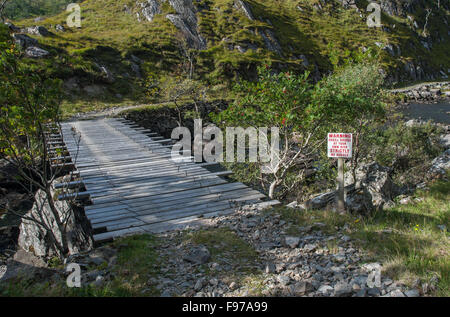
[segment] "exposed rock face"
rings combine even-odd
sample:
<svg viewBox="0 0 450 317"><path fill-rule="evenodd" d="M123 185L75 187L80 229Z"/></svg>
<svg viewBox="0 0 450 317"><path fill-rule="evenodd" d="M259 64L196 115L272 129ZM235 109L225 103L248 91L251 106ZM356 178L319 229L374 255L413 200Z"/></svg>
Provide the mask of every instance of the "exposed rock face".
<svg viewBox="0 0 450 317"><path fill-rule="evenodd" d="M49 52L45 50L38 47L32 46L31 46L26 49L25 54L27 57L34 58L42 58L50 54L49 53Z"/></svg>
<svg viewBox="0 0 450 317"><path fill-rule="evenodd" d="M32 38L27 35L23 34L13 34L13 38L16 44L21 47L24 48L26 48L31 46L35 46L39 43L38 42L37 40Z"/></svg>
<svg viewBox="0 0 450 317"><path fill-rule="evenodd" d="M387 14L392 16L396 15L397 16L405 16L406 13L410 13L414 11L415 7L418 6L421 1L422 0L410 0L406 1L394 0L381 0L380 3L381 9Z"/></svg>
<svg viewBox="0 0 450 317"><path fill-rule="evenodd" d="M61 218L69 216L67 223L67 237L69 250L70 254L78 253L84 250L90 250L93 246L93 241L90 232L90 227L86 219L79 210L72 208L67 201L55 201L55 205ZM20 232L18 242L20 248L37 256L43 258L48 258L59 255L59 252L53 244L47 231L41 226L30 220L23 220L20 226ZM56 221L50 209L45 193L39 189L35 196L35 202L32 209L27 214L27 216L39 219L52 229L58 242L61 242L61 233L58 232Z"/></svg>
<svg viewBox="0 0 450 317"><path fill-rule="evenodd" d="M254 17L252 13L250 5L248 4L244 1L240 0L236 0L234 4L234 8L244 13L250 20L254 20Z"/></svg>
<svg viewBox="0 0 450 317"><path fill-rule="evenodd" d="M187 41L189 46L198 49L203 50L207 48L207 43L205 39L199 34L198 30L198 26L196 13L197 11L191 0L169 0L170 5L174 8L177 14L168 14L166 17L182 32L185 37Z"/></svg>
<svg viewBox="0 0 450 317"><path fill-rule="evenodd" d="M51 35L50 34L50 33L45 27L39 26L35 26L33 27L28 27L22 30L23 33L27 33L33 35L43 36L43 37Z"/></svg>
<svg viewBox="0 0 450 317"><path fill-rule="evenodd" d="M108 83L114 83L115 81L115 79L113 75L106 66L101 66L100 69L103 75L103 76Z"/></svg>
<svg viewBox="0 0 450 317"><path fill-rule="evenodd" d="M276 53L281 56L282 56L282 49L275 35L272 30L266 29L259 32L264 41L265 44L268 50L272 51Z"/></svg>
<svg viewBox="0 0 450 317"><path fill-rule="evenodd" d="M342 4L344 7L345 8L355 8L356 10L357 6L355 0L339 0Z"/></svg>
<svg viewBox="0 0 450 317"><path fill-rule="evenodd" d="M397 186L393 182L390 176L391 170L387 167L382 166L375 162L360 166L356 172L356 176L355 189L366 189L372 198L372 203L375 208L383 208L383 206L389 203L396 195L398 191ZM350 172L346 176L347 184L351 183L353 177Z"/></svg>
<svg viewBox="0 0 450 317"><path fill-rule="evenodd" d="M429 171L429 174L431 178L440 178L445 177L446 173L450 168L450 148L443 153L443 154L436 158L432 161L432 165Z"/></svg>
<svg viewBox="0 0 450 317"><path fill-rule="evenodd" d="M149 22L153 21L154 16L161 13L160 3L156 0L148 0L145 2L140 3L142 16L143 15Z"/></svg>

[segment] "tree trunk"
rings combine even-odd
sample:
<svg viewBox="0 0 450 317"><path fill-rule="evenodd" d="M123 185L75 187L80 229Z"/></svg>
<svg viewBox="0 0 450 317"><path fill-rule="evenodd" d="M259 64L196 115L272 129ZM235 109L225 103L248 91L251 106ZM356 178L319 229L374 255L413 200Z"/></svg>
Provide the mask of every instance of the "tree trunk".
<svg viewBox="0 0 450 317"><path fill-rule="evenodd" d="M55 219L61 238L61 242L59 243L56 241L58 249L62 252L61 256L64 257L68 255L69 254L69 250L66 232L65 227L61 220L59 213L54 203L50 188L48 185L45 192L50 209Z"/></svg>
<svg viewBox="0 0 450 317"><path fill-rule="evenodd" d="M274 197L274 192L276 188L280 183L280 180L277 179L273 181L270 185L269 190L269 194L268 194L270 199L273 199Z"/></svg>

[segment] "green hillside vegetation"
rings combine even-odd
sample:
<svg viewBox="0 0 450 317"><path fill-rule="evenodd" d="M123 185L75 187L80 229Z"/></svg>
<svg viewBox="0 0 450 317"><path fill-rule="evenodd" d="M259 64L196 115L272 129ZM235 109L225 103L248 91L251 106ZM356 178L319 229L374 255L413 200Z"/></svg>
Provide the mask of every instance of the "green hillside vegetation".
<svg viewBox="0 0 450 317"><path fill-rule="evenodd" d="M226 88L237 78L254 76L258 65L269 62L280 70L288 69L302 72L305 68L314 74L325 73L333 68L333 63L341 63L354 52L366 48L379 49L375 42L395 45L401 48L401 56L392 56L385 50L381 50L380 56L382 64L389 73L403 72L407 61L422 61L437 73L442 69L450 68L449 47L449 36L441 20L448 12L443 8L431 16L427 28L430 37L434 39L438 36L444 40L435 41L431 51L425 49L418 34L422 29L412 29L410 20L398 17L393 18L383 14L382 21L391 31L367 27L365 9L359 13L353 9L346 9L336 1L322 1L322 10L315 9L313 5L319 1L303 0L268 1L256 0L249 1L255 19L251 20L234 7L235 0L203 0L195 2L199 11L197 15L200 34L208 41L207 49L199 52L196 62L195 78L209 85ZM177 28L166 18L166 14L175 12L168 2L162 2L162 13L155 16L151 23L144 18L139 22L136 16L140 9L134 0L88 0L81 3L82 28L68 28L65 24L68 13L62 12L38 23L53 32L52 36L38 38L41 47L51 52L51 58L29 61L39 67L44 67L50 75L66 79L76 76L84 84L100 82L108 88L104 94L93 98L105 102L117 101L117 93L129 100L142 100L145 90L140 79L133 76L130 61L131 53L143 60L141 68L144 77L151 76L161 83L168 77L180 75L183 59L180 54ZM282 55L266 49L263 38L257 33L261 30L272 30L282 49ZM116 79L114 83L105 83L99 64L107 67ZM250 45L258 46L257 50L248 49L244 54L235 48L230 50L230 45ZM37 24L33 18L14 22L19 26L33 26ZM421 9L414 17L422 27L426 12ZM66 28L66 32L56 32L54 26L60 24ZM72 94L72 101L88 98ZM309 63L304 65L300 55L306 56ZM360 8L365 8L366 1L358 1Z"/></svg>

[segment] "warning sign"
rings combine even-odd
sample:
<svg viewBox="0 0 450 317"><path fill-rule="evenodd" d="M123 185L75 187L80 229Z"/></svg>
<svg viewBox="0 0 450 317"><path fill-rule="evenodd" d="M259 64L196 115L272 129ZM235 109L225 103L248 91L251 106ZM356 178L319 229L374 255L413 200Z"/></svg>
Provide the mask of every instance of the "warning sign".
<svg viewBox="0 0 450 317"><path fill-rule="evenodd" d="M328 133L328 157L333 158L352 158L352 133Z"/></svg>

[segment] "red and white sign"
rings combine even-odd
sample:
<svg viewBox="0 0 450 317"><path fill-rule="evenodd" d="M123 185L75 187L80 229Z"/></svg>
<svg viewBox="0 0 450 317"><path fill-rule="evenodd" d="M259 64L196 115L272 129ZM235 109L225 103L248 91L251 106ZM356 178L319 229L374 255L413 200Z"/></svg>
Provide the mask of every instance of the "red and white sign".
<svg viewBox="0 0 450 317"><path fill-rule="evenodd" d="M328 157L333 158L352 158L352 133L328 133Z"/></svg>

